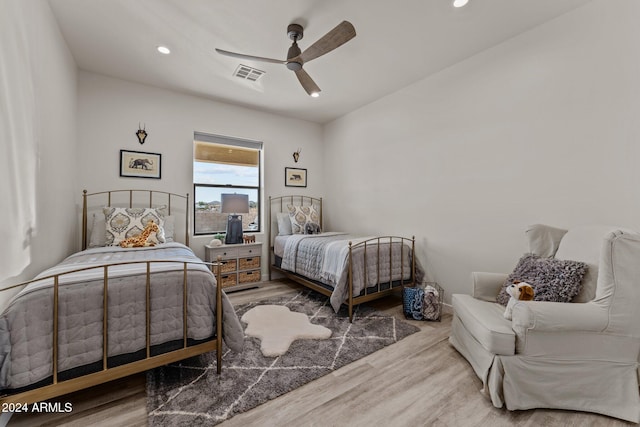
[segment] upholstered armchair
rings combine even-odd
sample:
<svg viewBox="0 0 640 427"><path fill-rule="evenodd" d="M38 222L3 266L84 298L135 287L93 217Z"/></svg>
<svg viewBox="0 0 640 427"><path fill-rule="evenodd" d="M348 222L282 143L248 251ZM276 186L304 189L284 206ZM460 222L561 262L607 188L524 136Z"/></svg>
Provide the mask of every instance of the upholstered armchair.
<svg viewBox="0 0 640 427"><path fill-rule="evenodd" d="M640 234L609 227L577 227L568 231L541 225L529 227L526 234L531 252L545 257L586 262L589 268L582 280L582 289L571 303L539 301L520 301L514 306L511 322L503 317L504 307L494 302L508 274L474 273L472 295L454 294L452 300L454 313L450 342L469 362L480 379L494 406L515 410L538 408L554 408L594 412L638 423L640 419L640 400L638 380L638 364L640 353Z"/></svg>

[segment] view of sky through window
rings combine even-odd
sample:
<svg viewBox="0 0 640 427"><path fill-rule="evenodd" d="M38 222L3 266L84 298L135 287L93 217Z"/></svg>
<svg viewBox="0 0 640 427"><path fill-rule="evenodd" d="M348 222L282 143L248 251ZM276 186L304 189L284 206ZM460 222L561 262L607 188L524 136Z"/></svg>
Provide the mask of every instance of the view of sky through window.
<svg viewBox="0 0 640 427"><path fill-rule="evenodd" d="M259 168L254 166L240 166L200 162L194 162L194 183L201 184L221 185L246 186L258 187L259 183ZM221 200L220 195L223 193L234 193L248 194L250 202L257 202L257 190L249 190L203 187L198 187L196 194L196 202L203 202L208 203Z"/></svg>

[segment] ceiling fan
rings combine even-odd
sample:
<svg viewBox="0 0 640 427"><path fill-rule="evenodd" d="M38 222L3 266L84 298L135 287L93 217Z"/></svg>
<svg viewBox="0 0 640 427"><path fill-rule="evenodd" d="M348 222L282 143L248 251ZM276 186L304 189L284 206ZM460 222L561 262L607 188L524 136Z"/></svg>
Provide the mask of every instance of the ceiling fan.
<svg viewBox="0 0 640 427"><path fill-rule="evenodd" d="M294 41L288 51L287 60L281 60L236 53L216 48L215 50L220 54L237 58L281 64L285 64L288 69L294 71L303 88L310 96L317 97L321 90L309 75L303 68L303 64L330 52L350 40L356 36L355 28L349 21L344 21L338 25L302 52L296 43L303 38L303 26L296 24L292 24L288 25L287 30L288 37Z"/></svg>

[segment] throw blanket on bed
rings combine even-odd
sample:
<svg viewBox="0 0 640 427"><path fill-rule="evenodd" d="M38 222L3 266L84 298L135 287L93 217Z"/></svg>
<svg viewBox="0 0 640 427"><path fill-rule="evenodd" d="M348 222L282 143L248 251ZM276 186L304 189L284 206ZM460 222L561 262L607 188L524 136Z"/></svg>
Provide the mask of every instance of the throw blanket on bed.
<svg viewBox="0 0 640 427"><path fill-rule="evenodd" d="M189 248L179 243L168 243L154 247L125 249L118 247L95 248L74 254L37 277L44 277L86 267L123 262L169 260L182 261L177 263L151 263L151 345L183 339L183 269L185 260L195 264L188 264L188 337L197 340L209 338L215 334L215 278L211 272ZM44 279L29 285L14 298L0 316L0 388L15 388L29 385L52 375L51 355L53 323L53 279ZM102 360L103 286L104 268L94 268L60 277L59 286L59 364L59 372ZM146 348L146 272L147 264L143 262L109 267L108 296L108 355L113 356L135 352ZM226 344L234 351L241 351L244 338L243 329L229 300L223 293L223 336Z"/></svg>
<svg viewBox="0 0 640 427"><path fill-rule="evenodd" d="M330 273L322 271L325 265L324 258L327 256L326 249L332 243L337 243L341 246L348 247L348 240L345 240L346 233L330 232L320 234L310 235L297 234L289 236L285 244L283 257L281 267L306 277L318 280ZM335 254L333 263L338 264ZM326 283L335 286L335 281ZM328 269L336 265L327 265ZM328 256L333 257L330 253Z"/></svg>
<svg viewBox="0 0 640 427"><path fill-rule="evenodd" d="M355 245L372 237L355 237L342 233L323 233L315 235L293 235L288 237L284 249L281 268L294 272L313 280L321 282L334 288L330 300L332 306L337 313L342 303L348 298L348 258L349 242ZM367 243L366 267L363 245L356 248L352 251L353 273L353 292L355 297L362 292L366 280L367 287L381 283L403 279L411 280L411 251L409 246L395 240L391 246L391 258L392 270L390 273L389 248L389 239L381 239L380 244L380 251L378 252L376 242ZM421 275L421 270L416 262L417 275ZM378 253L381 257L378 264Z"/></svg>

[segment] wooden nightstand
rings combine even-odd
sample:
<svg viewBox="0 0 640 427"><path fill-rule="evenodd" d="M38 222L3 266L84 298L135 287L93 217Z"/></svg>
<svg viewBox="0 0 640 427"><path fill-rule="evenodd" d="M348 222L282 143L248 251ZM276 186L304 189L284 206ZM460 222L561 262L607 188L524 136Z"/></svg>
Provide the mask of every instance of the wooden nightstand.
<svg viewBox="0 0 640 427"><path fill-rule="evenodd" d="M261 265L262 243L260 242L245 244L232 244L216 246L205 245L205 262L215 262L220 255L222 263L222 286L227 291L244 289L252 287L256 287L257 283L261 282Z"/></svg>

